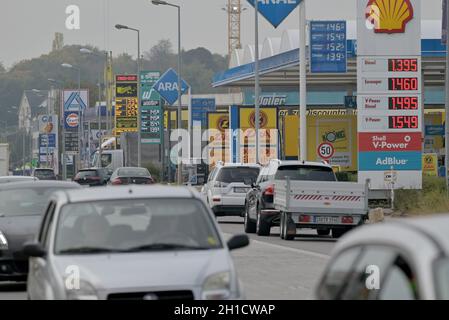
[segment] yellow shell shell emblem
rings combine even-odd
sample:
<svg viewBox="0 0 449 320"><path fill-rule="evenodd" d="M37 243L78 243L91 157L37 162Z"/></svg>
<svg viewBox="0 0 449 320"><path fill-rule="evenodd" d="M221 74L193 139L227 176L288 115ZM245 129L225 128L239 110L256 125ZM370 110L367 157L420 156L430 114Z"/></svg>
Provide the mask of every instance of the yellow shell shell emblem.
<svg viewBox="0 0 449 320"><path fill-rule="evenodd" d="M412 21L414 14L413 7L410 0L370 0L367 6L366 15L367 21L373 24L375 33L404 33L408 22Z"/></svg>

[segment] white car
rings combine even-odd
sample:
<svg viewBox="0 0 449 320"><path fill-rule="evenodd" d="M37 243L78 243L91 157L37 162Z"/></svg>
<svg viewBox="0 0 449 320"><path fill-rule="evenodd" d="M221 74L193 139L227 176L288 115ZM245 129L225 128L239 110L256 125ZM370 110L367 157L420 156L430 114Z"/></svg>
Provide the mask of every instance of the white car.
<svg viewBox="0 0 449 320"><path fill-rule="evenodd" d="M250 239L246 235L235 236L226 243L212 214L196 190L180 187L156 186L137 186L133 185L57 192L51 198L43 218L37 240L24 245L23 254L29 258L30 271L28 275L27 292L29 299L58 299L159 300L164 299L209 300L243 299L243 292L229 251L248 245Z"/></svg>
<svg viewBox="0 0 449 320"><path fill-rule="evenodd" d="M247 192L251 189L251 184L256 181L262 166L255 164L228 164L218 163L210 174L207 182L203 188L202 192L206 198L206 200L216 216L244 216L245 208L245 200Z"/></svg>
<svg viewBox="0 0 449 320"><path fill-rule="evenodd" d="M368 225L358 228L344 236L337 244L318 285L315 292L315 299L344 300L419 300L449 299L449 215L444 215L426 218L408 219L397 220L380 224Z"/></svg>

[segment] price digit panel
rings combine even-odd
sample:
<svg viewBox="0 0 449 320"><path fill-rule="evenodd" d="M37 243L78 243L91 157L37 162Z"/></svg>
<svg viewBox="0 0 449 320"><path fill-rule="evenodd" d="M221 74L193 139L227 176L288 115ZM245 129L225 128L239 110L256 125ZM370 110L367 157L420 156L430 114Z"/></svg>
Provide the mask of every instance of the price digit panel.
<svg viewBox="0 0 449 320"><path fill-rule="evenodd" d="M388 59L388 71L391 72L418 72L418 59Z"/></svg>
<svg viewBox="0 0 449 320"><path fill-rule="evenodd" d="M418 97L409 97L398 96L394 97L389 97L388 109L391 110L418 110L419 106Z"/></svg>
<svg viewBox="0 0 449 320"><path fill-rule="evenodd" d="M414 77L413 78L403 77L394 77L392 78L388 78L388 86L390 91L417 91L419 87L418 84L418 78Z"/></svg>
<svg viewBox="0 0 449 320"><path fill-rule="evenodd" d="M390 116L388 117L389 121L389 129L417 129L419 126L419 117L417 116Z"/></svg>

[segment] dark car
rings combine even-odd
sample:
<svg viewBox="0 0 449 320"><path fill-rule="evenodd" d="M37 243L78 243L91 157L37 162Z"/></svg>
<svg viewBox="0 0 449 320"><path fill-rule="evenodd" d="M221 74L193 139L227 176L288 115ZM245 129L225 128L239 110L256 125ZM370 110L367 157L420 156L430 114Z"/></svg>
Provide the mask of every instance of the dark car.
<svg viewBox="0 0 449 320"><path fill-rule="evenodd" d="M92 168L88 169L81 169L74 178L73 181L83 186L89 187L96 186L102 186L106 185L109 179L108 172L106 168Z"/></svg>
<svg viewBox="0 0 449 320"><path fill-rule="evenodd" d="M49 196L54 192L59 190L68 189L80 188L80 186L72 182L50 181L36 181L32 182L21 182L5 184L0 186L0 281L25 281L28 271L28 261L22 253L22 246L27 241L34 240L35 236L40 224L42 215L46 208Z"/></svg>
<svg viewBox="0 0 449 320"><path fill-rule="evenodd" d="M53 169L49 168L35 168L32 175L40 180L57 180L57 178Z"/></svg>
<svg viewBox="0 0 449 320"><path fill-rule="evenodd" d="M110 185L118 185L139 184L153 184L155 182L147 168L133 167L123 167L115 170L115 171L110 178Z"/></svg>
<svg viewBox="0 0 449 320"><path fill-rule="evenodd" d="M262 236L268 236L272 226L279 226L280 222L280 213L275 209L274 204L275 180L285 180L287 176L292 180L315 181L337 181L335 174L330 166L319 163L298 161L288 161L272 160L261 170L256 182L252 186L250 191L246 194L245 205L245 214L244 227L246 233L256 233ZM326 235L330 234L330 229L318 229L318 235Z"/></svg>

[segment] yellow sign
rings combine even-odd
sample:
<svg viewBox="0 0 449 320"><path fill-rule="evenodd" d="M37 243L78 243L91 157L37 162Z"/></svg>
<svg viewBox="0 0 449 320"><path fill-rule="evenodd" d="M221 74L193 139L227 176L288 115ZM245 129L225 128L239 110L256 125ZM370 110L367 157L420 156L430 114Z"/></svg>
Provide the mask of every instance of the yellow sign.
<svg viewBox="0 0 449 320"><path fill-rule="evenodd" d="M438 158L437 154L423 154L422 162L423 168L423 174L429 176L438 176Z"/></svg>
<svg viewBox="0 0 449 320"><path fill-rule="evenodd" d="M228 135L227 135L230 123L229 120L229 114L222 112L215 113L209 113L208 116L209 130L211 130L209 136L208 153L210 166L213 168L218 161L226 162L230 162L230 152L229 139Z"/></svg>

